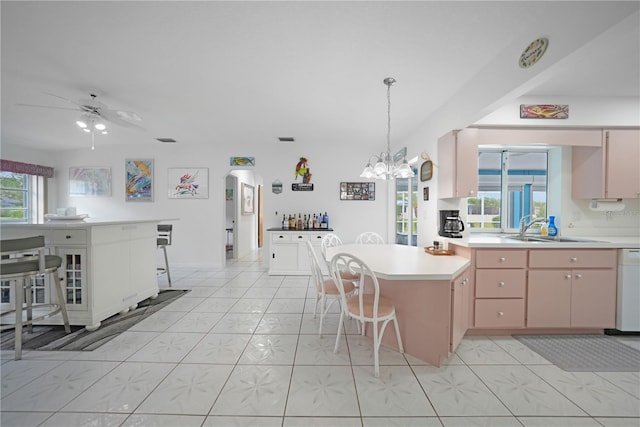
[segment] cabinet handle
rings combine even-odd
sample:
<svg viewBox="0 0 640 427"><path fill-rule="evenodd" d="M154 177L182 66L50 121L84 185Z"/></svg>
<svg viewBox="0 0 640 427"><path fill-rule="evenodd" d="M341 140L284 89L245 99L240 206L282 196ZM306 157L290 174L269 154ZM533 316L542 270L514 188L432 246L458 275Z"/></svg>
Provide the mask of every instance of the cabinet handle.
<svg viewBox="0 0 640 427"><path fill-rule="evenodd" d="M571 257L570 260L570 262L577 262L577 257Z"/></svg>
<svg viewBox="0 0 640 427"><path fill-rule="evenodd" d="M300 235L296 237L299 239L302 239L304 237Z"/></svg>
<svg viewBox="0 0 640 427"><path fill-rule="evenodd" d="M499 262L504 262L506 261L506 257L500 257L499 260Z"/></svg>
<svg viewBox="0 0 640 427"><path fill-rule="evenodd" d="M275 259L275 253L272 253L272 258Z"/></svg>
<svg viewBox="0 0 640 427"><path fill-rule="evenodd" d="M571 279L572 275L571 277L571 274L566 274L565 277L565 279Z"/></svg>
<svg viewBox="0 0 640 427"><path fill-rule="evenodd" d="M498 318L499 317L503 317L504 316L504 312L500 311L497 313Z"/></svg>
<svg viewBox="0 0 640 427"><path fill-rule="evenodd" d="M66 235L65 237L66 239L70 239L73 237L70 235Z"/></svg>
<svg viewBox="0 0 640 427"><path fill-rule="evenodd" d="M579 274L579 273L575 275L575 278L579 279L582 278L582 274Z"/></svg>
<svg viewBox="0 0 640 427"><path fill-rule="evenodd" d="M504 287L505 286L505 282L502 282L502 281L498 283L499 288L500 287Z"/></svg>

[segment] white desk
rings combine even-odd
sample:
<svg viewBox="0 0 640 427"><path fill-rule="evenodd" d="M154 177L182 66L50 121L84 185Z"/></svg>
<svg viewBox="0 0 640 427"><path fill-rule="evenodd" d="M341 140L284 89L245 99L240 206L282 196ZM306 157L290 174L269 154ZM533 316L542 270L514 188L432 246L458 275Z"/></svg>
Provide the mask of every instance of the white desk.
<svg viewBox="0 0 640 427"><path fill-rule="evenodd" d="M424 248L390 244L382 245L368 245L348 244L327 249L327 257L329 261L336 253L345 252L351 254L363 260L375 272L380 284L381 294L391 299L394 303L405 352L435 366L440 366L442 360L448 357L452 349L453 311L452 284L455 279L466 271L470 264L468 259L458 256L434 256L425 252ZM386 328L383 341L385 345L397 348L397 342L393 328Z"/></svg>

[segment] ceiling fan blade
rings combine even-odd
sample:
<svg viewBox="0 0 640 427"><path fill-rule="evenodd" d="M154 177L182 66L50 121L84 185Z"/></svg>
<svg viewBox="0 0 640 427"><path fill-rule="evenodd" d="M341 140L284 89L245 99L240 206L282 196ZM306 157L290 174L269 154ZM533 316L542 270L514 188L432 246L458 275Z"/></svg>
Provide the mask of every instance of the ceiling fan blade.
<svg viewBox="0 0 640 427"><path fill-rule="evenodd" d="M64 101L72 104L78 106L82 105L80 104L79 103L63 97L49 92L43 92L44 94L60 99Z"/></svg>
<svg viewBox="0 0 640 427"><path fill-rule="evenodd" d="M66 107L49 106L41 105L29 104L19 103L14 105L18 106L31 107L50 109L73 110L71 111L83 111L78 108Z"/></svg>
<svg viewBox="0 0 640 427"><path fill-rule="evenodd" d="M135 117L134 120L141 121L141 118L135 113L126 113L127 115L125 118L120 111L106 109L100 111L99 114L102 118L117 125L125 127L134 128L141 130L145 130L144 128L133 122L128 119L129 115L131 115L131 117Z"/></svg>

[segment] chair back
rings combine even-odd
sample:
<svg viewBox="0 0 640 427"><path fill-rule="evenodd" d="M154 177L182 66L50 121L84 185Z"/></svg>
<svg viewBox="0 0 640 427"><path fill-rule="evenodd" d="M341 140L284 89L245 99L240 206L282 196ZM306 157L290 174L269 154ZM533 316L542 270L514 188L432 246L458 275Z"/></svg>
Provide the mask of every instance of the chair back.
<svg viewBox="0 0 640 427"><path fill-rule="evenodd" d="M385 244L385 240L382 236L375 232L364 232L357 236L356 240L356 244Z"/></svg>
<svg viewBox="0 0 640 427"><path fill-rule="evenodd" d="M325 260L326 258L326 252L327 248L338 246L341 246L343 243L337 234L331 233L327 233L323 238L321 242L321 252Z"/></svg>
<svg viewBox="0 0 640 427"><path fill-rule="evenodd" d="M312 275L312 279L316 288L317 292L323 294L325 293L324 282L323 276L317 256L313 247L310 241L306 241L307 249L310 261Z"/></svg>
<svg viewBox="0 0 640 427"><path fill-rule="evenodd" d="M364 312L365 285L367 276L373 287L373 294L374 298L373 305L373 315L372 319L377 323L380 292L379 283L375 274L367 264L356 256L342 252L333 256L330 262L330 273L337 286L342 298L342 307L347 310L347 304L343 281L345 280L340 273L345 271L351 273L357 277L358 282L356 285L359 290L357 294L359 307L360 320L364 320Z"/></svg>
<svg viewBox="0 0 640 427"><path fill-rule="evenodd" d="M167 246L171 245L172 241L172 224L158 224L157 229L157 247Z"/></svg>
<svg viewBox="0 0 640 427"><path fill-rule="evenodd" d="M0 256L1 260L0 269L0 274L12 273L14 269L12 268L11 264L28 261L33 262L37 262L37 269L32 270L44 273L46 269L45 246L45 240L44 236L34 236L25 238L1 240L0 245Z"/></svg>

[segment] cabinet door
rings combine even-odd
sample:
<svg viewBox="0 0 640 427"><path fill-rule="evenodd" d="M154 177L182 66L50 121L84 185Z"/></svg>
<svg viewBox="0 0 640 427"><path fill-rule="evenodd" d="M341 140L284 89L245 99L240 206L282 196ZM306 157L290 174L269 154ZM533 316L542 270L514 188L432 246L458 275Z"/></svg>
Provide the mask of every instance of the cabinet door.
<svg viewBox="0 0 640 427"><path fill-rule="evenodd" d="M298 270L298 245L296 242L292 243L278 243L272 242L271 247L270 272L277 274L280 272L294 272Z"/></svg>
<svg viewBox="0 0 640 427"><path fill-rule="evenodd" d="M86 248L75 248L69 247L62 248L58 247L56 254L62 258L62 265L59 271L60 277L63 283L63 292L66 296L66 307L68 311L83 310L87 310L89 297L88 286L88 276L87 253Z"/></svg>
<svg viewBox="0 0 640 427"><path fill-rule="evenodd" d="M606 170L606 197L613 198L640 198L640 168L638 168L638 159L640 159L640 131L636 130L611 130L606 132L607 161Z"/></svg>
<svg viewBox="0 0 640 427"><path fill-rule="evenodd" d="M453 352L457 347L464 336L469 326L470 297L469 274L468 269L452 282L452 310L450 351Z"/></svg>
<svg viewBox="0 0 640 427"><path fill-rule="evenodd" d="M609 270L572 270L571 322L571 327L615 328L616 302L616 274L614 269Z"/></svg>
<svg viewBox="0 0 640 427"><path fill-rule="evenodd" d="M571 318L571 297L572 275L572 271L552 270L530 270L528 278L527 309L527 327L569 327Z"/></svg>
<svg viewBox="0 0 640 427"><path fill-rule="evenodd" d="M464 198L469 197L476 197L478 188L478 148L477 139L475 134L478 129L465 129L457 133L456 154L456 171L455 175L456 189L456 197Z"/></svg>

